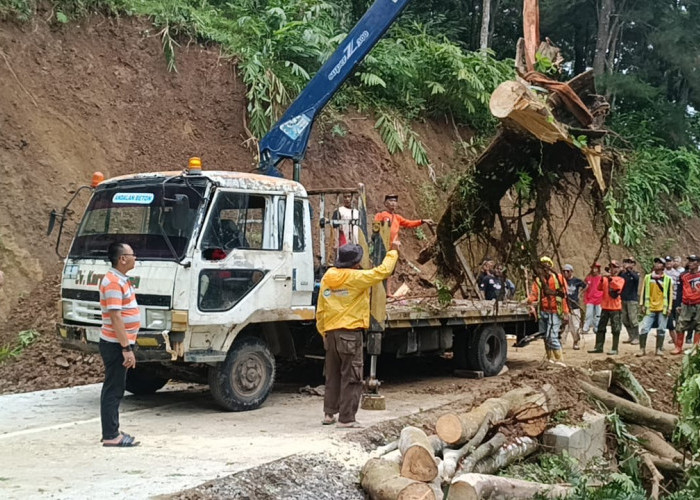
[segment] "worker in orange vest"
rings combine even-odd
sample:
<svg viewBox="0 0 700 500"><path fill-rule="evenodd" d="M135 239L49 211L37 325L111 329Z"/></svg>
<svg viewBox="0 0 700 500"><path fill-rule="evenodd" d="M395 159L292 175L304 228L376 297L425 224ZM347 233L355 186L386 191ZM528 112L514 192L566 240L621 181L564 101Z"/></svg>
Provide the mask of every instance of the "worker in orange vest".
<svg viewBox="0 0 700 500"><path fill-rule="evenodd" d="M621 269L620 264L615 260L611 260L606 270L609 274L604 275L600 281L598 286L599 290L603 292L602 306L602 310L598 326L596 332L596 341L594 349L587 352L592 353L603 353L608 320L610 321L613 340L612 345L612 349L606 354L611 355L618 355L619 338L622 326L622 301L621 294L626 281L619 276Z"/></svg>
<svg viewBox="0 0 700 500"><path fill-rule="evenodd" d="M568 293L566 280L561 274L553 272L554 264L551 258L544 256L540 260L540 265L528 299L531 314L539 319L539 331L544 334L545 349L547 358L550 362L563 365L563 357L560 336L561 328L569 321L569 307L566 298Z"/></svg>

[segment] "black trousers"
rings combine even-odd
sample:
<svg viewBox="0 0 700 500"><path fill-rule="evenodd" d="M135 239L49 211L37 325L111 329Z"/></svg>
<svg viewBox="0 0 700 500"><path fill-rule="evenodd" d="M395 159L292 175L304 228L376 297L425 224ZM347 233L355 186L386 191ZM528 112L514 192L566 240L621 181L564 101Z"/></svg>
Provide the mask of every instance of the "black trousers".
<svg viewBox="0 0 700 500"><path fill-rule="evenodd" d="M123 365L124 359L120 343L114 343L100 340L99 345L100 352L105 368L105 378L101 393L100 404L100 408L102 431L102 439L107 440L114 439L119 436L119 407L125 391L127 369Z"/></svg>

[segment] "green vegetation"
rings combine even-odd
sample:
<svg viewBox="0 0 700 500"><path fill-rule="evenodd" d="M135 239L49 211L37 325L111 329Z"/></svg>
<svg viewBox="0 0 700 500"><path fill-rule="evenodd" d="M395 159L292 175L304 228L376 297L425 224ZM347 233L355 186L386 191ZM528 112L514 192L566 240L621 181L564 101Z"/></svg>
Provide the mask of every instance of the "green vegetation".
<svg viewBox="0 0 700 500"><path fill-rule="evenodd" d="M117 14L150 17L162 42L164 55L169 69L177 72L177 41L189 39L220 44L226 53L237 59L241 77L247 86L249 128L258 139L267 132L288 105L337 47L356 21L352 14L356 8L350 0L244 0L233 2L217 0L53 0L56 23L65 23L69 17L77 18L97 9ZM377 114L376 126L391 153L408 150L419 165L428 165L429 159L419 136L410 128L410 120L423 116L451 115L458 121L481 127L493 125L486 108L491 91L514 73L510 62L496 60L492 54L469 53L443 36L430 34L427 27L409 16L393 28L358 68L349 85L334 98L333 105L341 109L351 105ZM0 16L14 15L20 19L27 19L36 8L31 0L0 0Z"/></svg>
<svg viewBox="0 0 700 500"><path fill-rule="evenodd" d="M18 333L17 341L13 344L7 344L0 347L0 364L10 359L13 359L19 357L23 350L33 344L37 340L40 335L36 330L25 330Z"/></svg>
<svg viewBox="0 0 700 500"><path fill-rule="evenodd" d="M698 211L700 154L700 74L697 68L697 55L700 51L700 0L643 0L632 2L592 2L588 0L541 0L541 33L560 47L567 62L558 76L550 58L536 54L536 69L564 80L593 66L597 80L597 89L612 104L609 125L615 132L608 143L619 150L605 202L611 242L642 249L654 226L673 224ZM483 2L476 0L425 0L413 2L330 103L339 112L353 106L376 117L375 126L391 153L407 151L420 166L431 163L423 143L411 126L412 121L426 117L443 117L474 128L482 138L491 134L494 122L485 107L491 91L501 82L513 76L512 61L495 59L514 56L515 42L522 32L522 0L491 0L490 50L478 52ZM372 3L367 0L50 0L49 19L59 26L94 12L148 17L156 28L151 35L160 39L168 69L177 71L178 42L219 43L225 53L235 59L247 89L248 127L256 137L261 138ZM0 18L30 19L37 10L38 0L0 0ZM574 144L581 148L588 146L584 135L574 134ZM535 183L523 178L518 189L532 191ZM332 134L342 136L342 128L333 127ZM470 183L460 181L461 190Z"/></svg>

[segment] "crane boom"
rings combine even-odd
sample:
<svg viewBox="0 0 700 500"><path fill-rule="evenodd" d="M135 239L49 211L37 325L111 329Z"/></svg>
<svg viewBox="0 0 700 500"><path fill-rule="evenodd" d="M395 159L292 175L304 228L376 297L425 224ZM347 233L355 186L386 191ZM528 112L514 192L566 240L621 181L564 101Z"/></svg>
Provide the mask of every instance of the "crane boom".
<svg viewBox="0 0 700 500"><path fill-rule="evenodd" d="M282 177L277 167L282 160L289 159L294 161L294 180L299 180L300 164L305 155L312 126L316 117L356 67L382 37L411 0L376 0L326 62L293 102L284 114L260 142L260 159L259 170L262 174Z"/></svg>

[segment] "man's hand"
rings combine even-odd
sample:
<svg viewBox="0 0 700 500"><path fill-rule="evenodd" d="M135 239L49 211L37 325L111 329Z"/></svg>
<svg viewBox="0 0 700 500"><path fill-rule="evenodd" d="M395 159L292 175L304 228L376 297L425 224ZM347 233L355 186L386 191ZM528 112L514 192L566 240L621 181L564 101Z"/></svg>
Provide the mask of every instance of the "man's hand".
<svg viewBox="0 0 700 500"><path fill-rule="evenodd" d="M394 240L391 244L390 250L395 250L398 252L400 252L401 243L397 240Z"/></svg>
<svg viewBox="0 0 700 500"><path fill-rule="evenodd" d="M645 315L646 313L646 308L644 306L640 306L640 311L641 315Z"/></svg>
<svg viewBox="0 0 700 500"><path fill-rule="evenodd" d="M424 224L433 225L435 224L433 220L431 219L421 219L421 222Z"/></svg>
<svg viewBox="0 0 700 500"><path fill-rule="evenodd" d="M131 368L135 368L136 364L135 356L133 352L134 351L123 351L123 355L124 359L123 366L128 369Z"/></svg>
<svg viewBox="0 0 700 500"><path fill-rule="evenodd" d="M562 318L562 325L565 325L569 323L570 318L569 314L564 314Z"/></svg>
<svg viewBox="0 0 700 500"><path fill-rule="evenodd" d="M530 305L529 308L530 315L531 315L535 318L537 318L537 312L535 307L533 306L535 305Z"/></svg>

